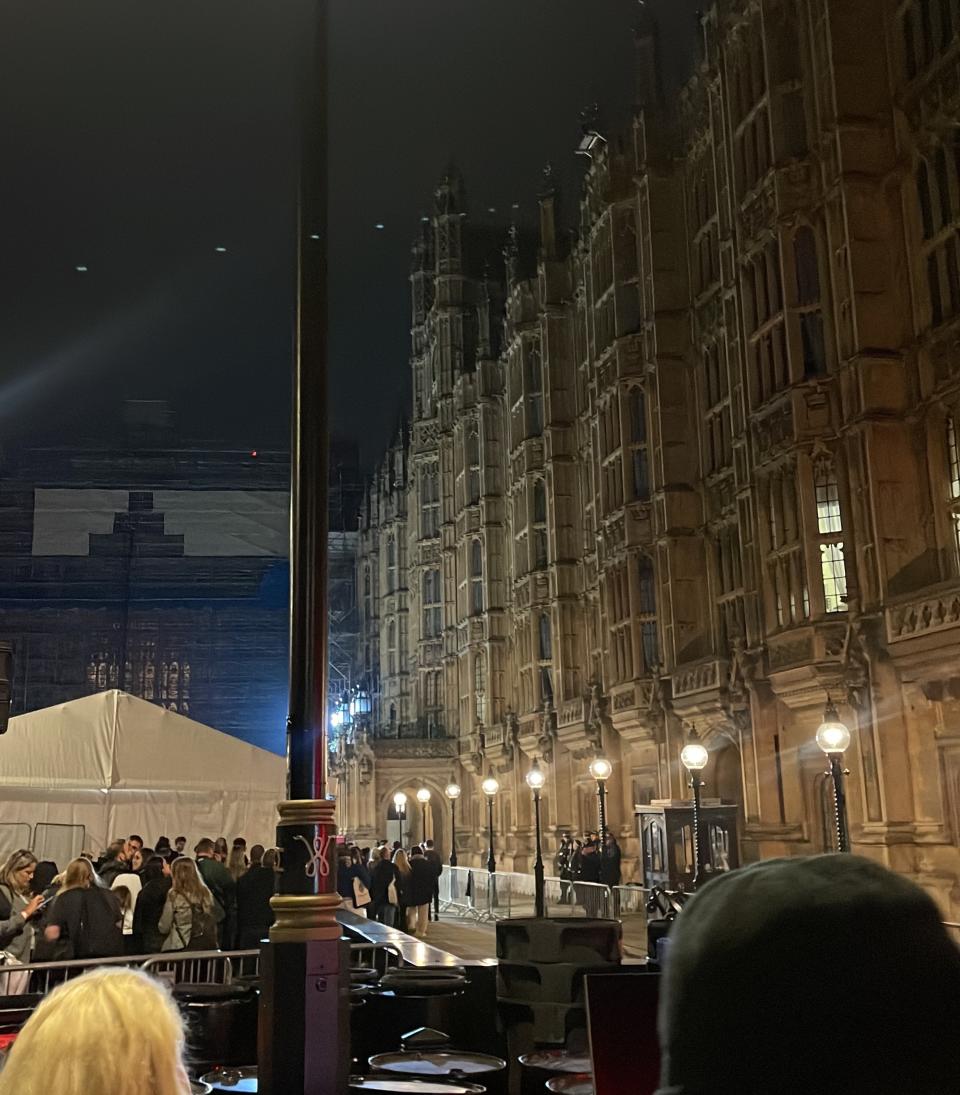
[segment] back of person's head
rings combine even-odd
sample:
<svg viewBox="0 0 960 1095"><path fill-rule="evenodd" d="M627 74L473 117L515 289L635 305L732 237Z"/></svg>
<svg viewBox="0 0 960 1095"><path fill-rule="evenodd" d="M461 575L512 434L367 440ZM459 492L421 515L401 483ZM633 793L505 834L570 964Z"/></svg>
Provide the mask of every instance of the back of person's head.
<svg viewBox="0 0 960 1095"><path fill-rule="evenodd" d="M239 836L233 839L232 846L234 848L241 848L246 851L247 845L246 839L241 836Z"/></svg>
<svg viewBox="0 0 960 1095"><path fill-rule="evenodd" d="M164 876L164 869L165 860L163 856L157 854L146 861L141 873L141 877L144 884L158 880Z"/></svg>
<svg viewBox="0 0 960 1095"><path fill-rule="evenodd" d="M394 866L403 874L409 874L410 870L410 865L406 854L402 848L398 848L394 853L393 858Z"/></svg>
<svg viewBox="0 0 960 1095"><path fill-rule="evenodd" d="M264 845L256 844L250 848L249 856L251 866L257 866L261 865L265 851Z"/></svg>
<svg viewBox="0 0 960 1095"><path fill-rule="evenodd" d="M195 847L194 851L196 855L211 855L214 853L215 847L214 841L208 838L204 838L199 841Z"/></svg>
<svg viewBox="0 0 960 1095"><path fill-rule="evenodd" d="M124 913L131 908L132 900L131 890L126 885L120 884L112 887L112 891L119 903L121 909Z"/></svg>
<svg viewBox="0 0 960 1095"><path fill-rule="evenodd" d="M360 848L354 845L350 849L350 855L349 853L350 862L355 865L361 865L365 860L365 859Z"/></svg>
<svg viewBox="0 0 960 1095"><path fill-rule="evenodd" d="M391 850L388 846L385 845L378 849L377 856L380 860L390 861L392 855Z"/></svg>
<svg viewBox="0 0 960 1095"><path fill-rule="evenodd" d="M818 1090L848 1095L951 1095L960 1089L956 1047L960 1042L960 951L949 938L936 905L917 885L869 860L849 855L769 860L717 877L697 893L679 916L670 937L660 1001L658 1026L662 1053L662 1095L810 1095Z"/></svg>
<svg viewBox="0 0 960 1095"><path fill-rule="evenodd" d="M93 868L89 861L82 856L71 861L67 866L63 876L63 882L60 893L75 889L89 889L96 883L96 877Z"/></svg>
<svg viewBox="0 0 960 1095"><path fill-rule="evenodd" d="M247 870L246 856L243 848L239 846L235 845L230 852L227 864L228 869L235 880L242 876Z"/></svg>
<svg viewBox="0 0 960 1095"><path fill-rule="evenodd" d="M410 855L411 859L423 856L424 852L422 847L416 844L411 850Z"/></svg>
<svg viewBox="0 0 960 1095"><path fill-rule="evenodd" d="M56 863L49 861L39 861L36 866L33 878L31 882L31 892L36 895L43 894L48 887L52 884L59 872Z"/></svg>
<svg viewBox="0 0 960 1095"><path fill-rule="evenodd" d="M277 849L272 848L266 850L263 854L262 863L263 867L276 871L279 865L279 853Z"/></svg>
<svg viewBox="0 0 960 1095"><path fill-rule="evenodd" d="M228 853L228 845L225 837L222 836L217 838L214 845L214 854L218 856L222 862L226 860Z"/></svg>
<svg viewBox="0 0 960 1095"><path fill-rule="evenodd" d="M124 851L126 846L126 841L119 839L115 839L107 847L103 856L104 862L109 862L118 859Z"/></svg>
<svg viewBox="0 0 960 1095"><path fill-rule="evenodd" d="M431 850L434 848L434 841L431 839L425 841L425 848Z"/></svg>
<svg viewBox="0 0 960 1095"><path fill-rule="evenodd" d="M155 845L155 849L158 854L169 848L171 846L169 838L165 834L158 837Z"/></svg>
<svg viewBox="0 0 960 1095"><path fill-rule="evenodd" d="M199 905L208 912L213 906L213 896L201 877L194 861L186 857L180 857L174 861L171 867L171 892L181 894L192 905Z"/></svg>
<svg viewBox="0 0 960 1095"><path fill-rule="evenodd" d="M0 1095L89 1095L94 1092L109 1095L188 1095L190 1087L182 1062L184 1034L181 1017L166 988L140 971L129 969L98 969L61 985L41 1001L21 1031L0 1074Z"/></svg>

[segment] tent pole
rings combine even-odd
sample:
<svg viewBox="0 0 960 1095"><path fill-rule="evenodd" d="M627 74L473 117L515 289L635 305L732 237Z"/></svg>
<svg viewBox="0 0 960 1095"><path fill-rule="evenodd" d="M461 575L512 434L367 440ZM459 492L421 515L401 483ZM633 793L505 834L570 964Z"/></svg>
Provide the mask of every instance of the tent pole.
<svg viewBox="0 0 960 1095"><path fill-rule="evenodd" d="M304 61L300 83L300 176L298 210L298 279L291 446L291 602L289 707L287 724L288 800L280 805L277 838L282 860L278 894L271 900L276 919L262 953L263 987L260 1022L259 1089L262 1095L337 1095L345 1089L349 1066L349 994L341 991L340 976L349 977L349 959L335 915L341 901L336 892L336 833L333 801L325 798L327 678L327 536L328 514L327 352L327 116L327 0L308 0L310 49Z"/></svg>

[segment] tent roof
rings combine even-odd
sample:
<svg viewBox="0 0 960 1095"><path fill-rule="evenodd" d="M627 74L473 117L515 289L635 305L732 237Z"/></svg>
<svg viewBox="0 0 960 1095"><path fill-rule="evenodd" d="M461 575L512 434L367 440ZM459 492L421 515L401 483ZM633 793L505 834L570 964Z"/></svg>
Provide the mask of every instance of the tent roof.
<svg viewBox="0 0 960 1095"><path fill-rule="evenodd" d="M0 737L0 786L119 790L210 790L254 796L268 793L278 800L284 797L285 765L283 758L144 700L113 689L12 718L6 735Z"/></svg>

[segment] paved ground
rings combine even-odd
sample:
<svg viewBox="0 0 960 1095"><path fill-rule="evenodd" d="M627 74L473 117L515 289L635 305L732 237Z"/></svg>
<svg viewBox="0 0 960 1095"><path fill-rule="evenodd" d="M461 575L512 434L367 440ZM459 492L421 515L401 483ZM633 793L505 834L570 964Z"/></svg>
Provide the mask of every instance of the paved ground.
<svg viewBox="0 0 960 1095"><path fill-rule="evenodd" d="M439 922L429 924L426 942L463 959L474 960L496 957L496 944L495 927L494 923L481 923L443 912ZM646 956L646 944L645 923L641 918L629 918L623 922L624 955L630 958L642 958Z"/></svg>

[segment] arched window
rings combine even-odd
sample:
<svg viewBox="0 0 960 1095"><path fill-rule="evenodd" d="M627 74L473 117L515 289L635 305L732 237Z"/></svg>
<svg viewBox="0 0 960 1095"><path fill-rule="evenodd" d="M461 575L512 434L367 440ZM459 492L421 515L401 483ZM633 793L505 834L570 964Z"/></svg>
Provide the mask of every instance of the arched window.
<svg viewBox="0 0 960 1095"><path fill-rule="evenodd" d="M633 500L638 501L648 501L650 496L649 471L647 443L647 426L645 394L641 388L635 386L629 390L628 405L630 436L630 456L632 472Z"/></svg>
<svg viewBox="0 0 960 1095"><path fill-rule="evenodd" d="M397 552L395 535L391 534L388 539L387 546L386 566L387 568L387 592L392 593L396 591L397 568Z"/></svg>
<svg viewBox="0 0 960 1095"><path fill-rule="evenodd" d="M466 452L466 464L468 472L468 496L467 500L469 504L475 504L479 502L481 494L481 468L479 435L477 426L471 426L467 435Z"/></svg>
<svg viewBox="0 0 960 1095"><path fill-rule="evenodd" d="M950 520L953 532L954 546L960 560L960 454L954 420L952 416L948 416L946 420L946 441L948 464L948 469L950 504Z"/></svg>
<svg viewBox="0 0 960 1095"><path fill-rule="evenodd" d="M543 479L537 479L534 484L534 523L545 523L547 519L547 506L545 485Z"/></svg>
<svg viewBox="0 0 960 1095"><path fill-rule="evenodd" d="M821 569L826 613L845 612L847 595L842 520L839 498L839 485L833 462L825 459L818 462L815 472L815 489L818 529L820 538Z"/></svg>
<svg viewBox="0 0 960 1095"><path fill-rule="evenodd" d="M659 662L659 648L656 611L657 611L655 574L652 560L647 555L640 555L638 562L638 583L641 644L646 672L650 673Z"/></svg>
<svg viewBox="0 0 960 1095"><path fill-rule="evenodd" d="M552 660L552 642L551 623L549 614L545 612L539 616L539 659L542 661L548 661Z"/></svg>
<svg viewBox="0 0 960 1095"><path fill-rule="evenodd" d="M641 388L635 387L630 389L629 407L631 434L631 440L635 442L646 443L647 437L646 404L644 392Z"/></svg>
<svg viewBox="0 0 960 1095"><path fill-rule="evenodd" d="M430 569L423 572L422 587L423 637L427 639L439 637L441 631L441 592L440 573L438 569Z"/></svg>
<svg viewBox="0 0 960 1095"><path fill-rule="evenodd" d="M548 560L547 503L545 483L542 479L538 479L534 482L533 491L533 535L534 569L542 569L546 567Z"/></svg>
<svg viewBox="0 0 960 1095"><path fill-rule="evenodd" d="M471 610L474 615L484 612L483 582L483 558L482 545L479 539L471 540L470 551L470 577L471 599Z"/></svg>
<svg viewBox="0 0 960 1095"><path fill-rule="evenodd" d="M388 625L387 636L388 660L388 672L391 676L396 674L397 670L397 633L395 621L390 621Z"/></svg>
<svg viewBox="0 0 960 1095"><path fill-rule="evenodd" d="M483 724L486 720L486 660L483 652L479 652L474 655L474 696L475 716L478 724Z"/></svg>
<svg viewBox="0 0 960 1095"><path fill-rule="evenodd" d="M807 378L822 375L826 372L826 357L821 305L821 292L816 235L812 228L805 225L799 228L794 238L794 256L797 292L797 299L804 364L804 374Z"/></svg>

